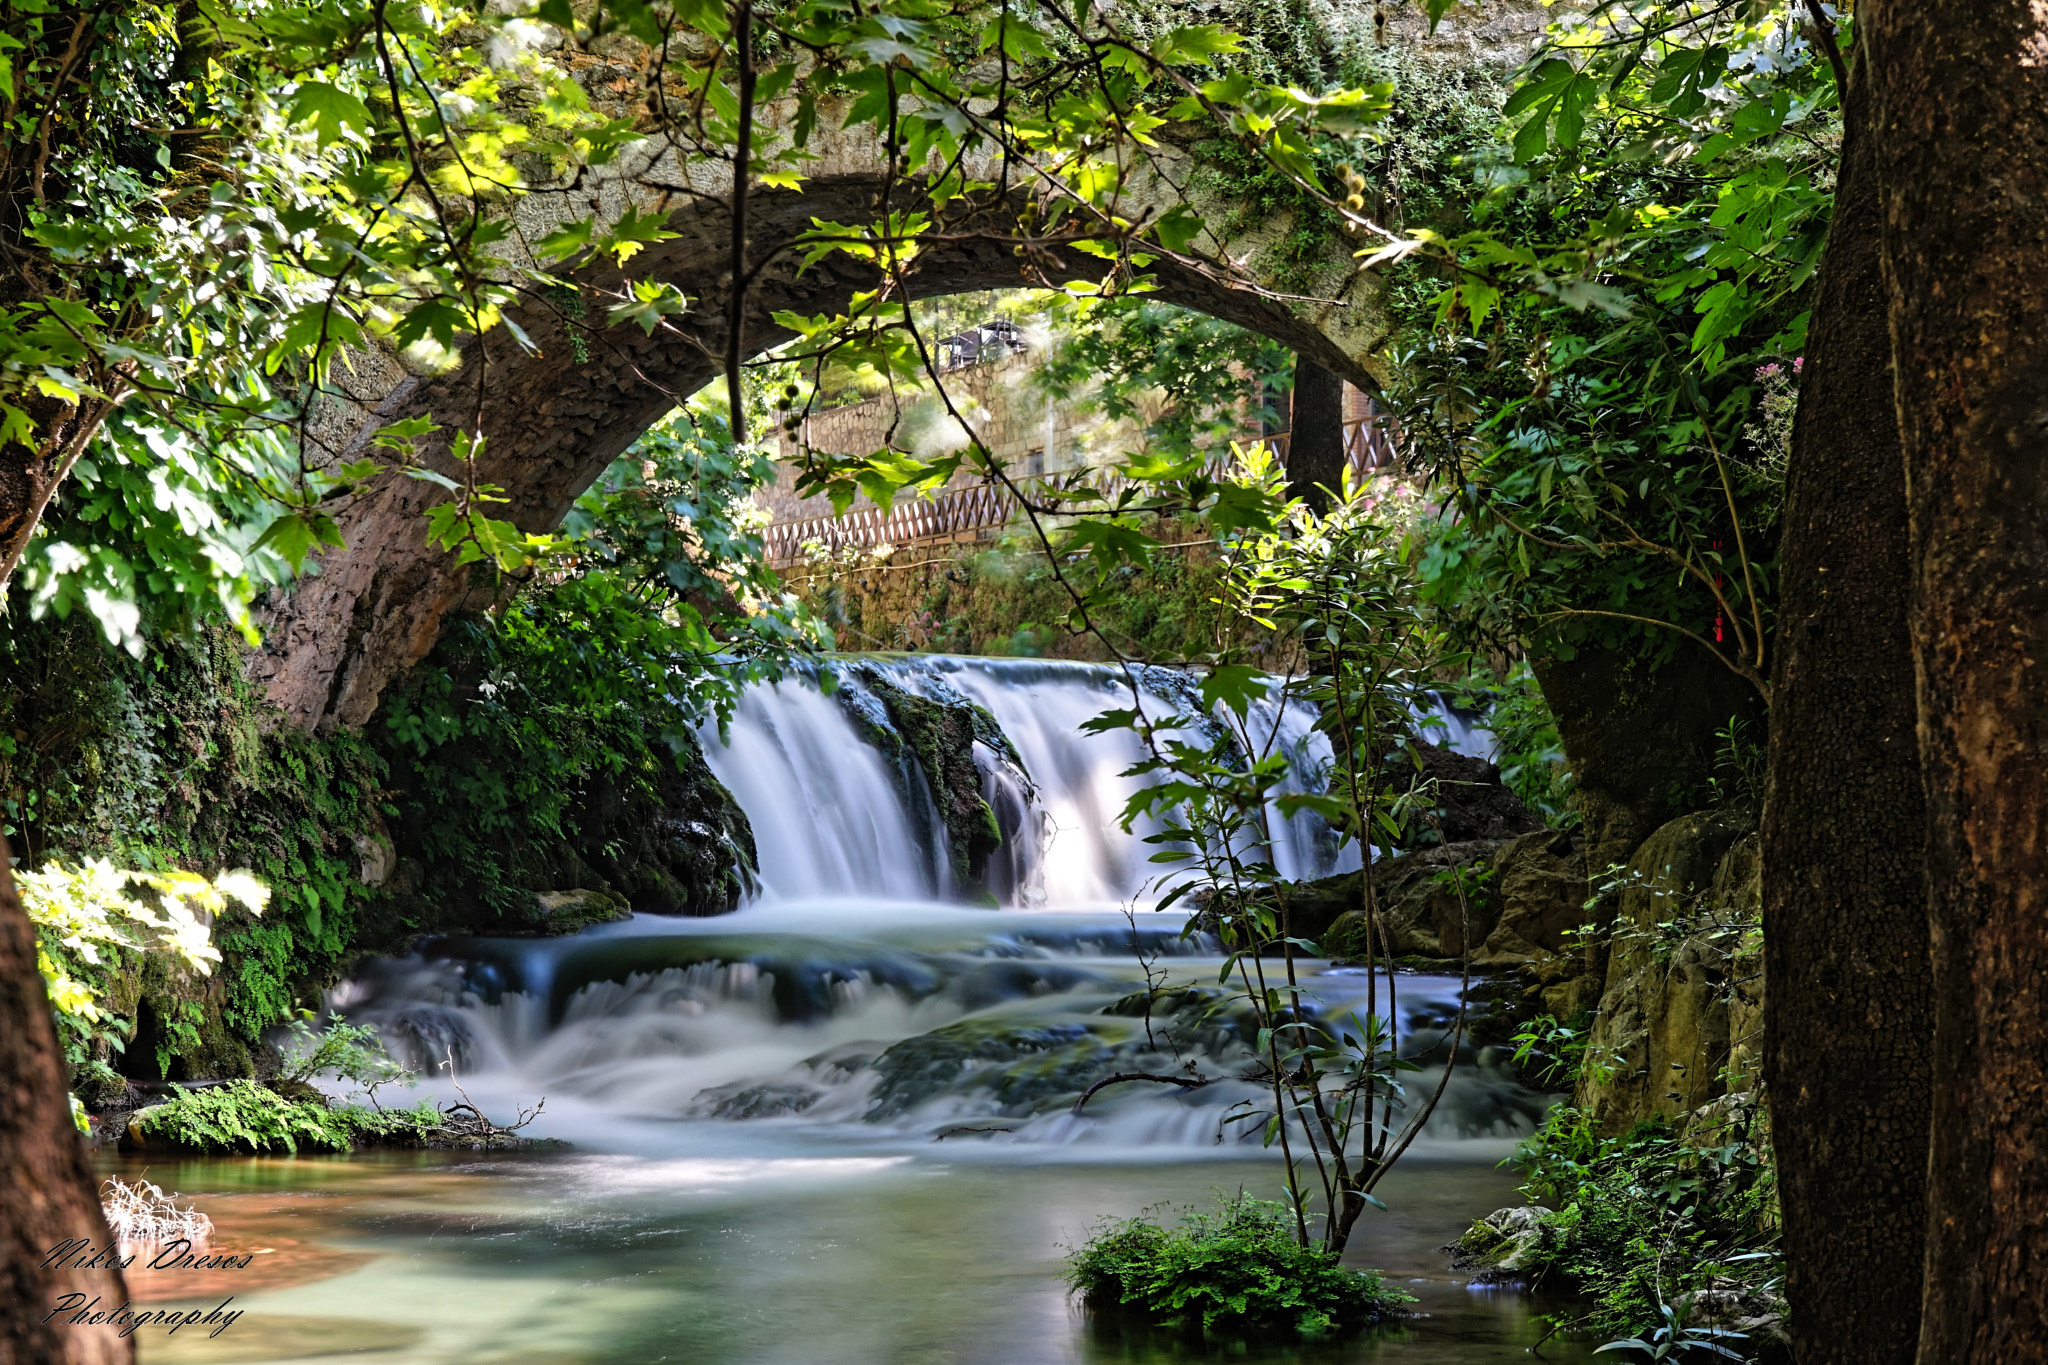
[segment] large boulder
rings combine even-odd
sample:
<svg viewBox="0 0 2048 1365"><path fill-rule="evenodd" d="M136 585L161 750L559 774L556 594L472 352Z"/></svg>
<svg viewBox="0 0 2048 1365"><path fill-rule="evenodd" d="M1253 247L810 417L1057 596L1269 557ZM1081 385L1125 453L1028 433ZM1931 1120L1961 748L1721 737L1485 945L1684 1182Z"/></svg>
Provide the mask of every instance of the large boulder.
<svg viewBox="0 0 2048 1365"><path fill-rule="evenodd" d="M1738 989L1745 971L1737 965L1754 957L1757 903L1747 898L1759 887L1752 820L1736 812L1706 811L1680 817L1659 828L1643 843L1620 877L1604 985L1574 1103L1591 1115L1601 1134L1616 1134L1649 1117L1680 1118L1727 1092L1726 1070L1735 1058L1731 1019L1738 1017L1750 1028L1761 1003Z"/></svg>
<svg viewBox="0 0 2048 1365"><path fill-rule="evenodd" d="M1579 932L1586 922L1589 891L1581 845L1567 832L1541 830L1515 838L1500 849L1493 863L1493 888L1500 914L1473 960L1475 969L1493 972L1514 969L1530 983L1524 992L1527 1013L1544 1013L1566 1022L1591 1011L1604 988L1604 945Z"/></svg>
<svg viewBox="0 0 2048 1365"><path fill-rule="evenodd" d="M1381 859L1373 867L1373 883L1385 938L1385 951L1394 957L1461 958L1469 945L1478 946L1492 930L1500 908L1486 877L1503 842L1493 838L1442 844ZM1337 882L1344 893L1342 911L1329 921L1319 940L1332 956L1359 958L1368 955L1367 918L1359 907L1357 873L1308 885L1321 888ZM1292 919L1296 926L1311 922L1306 916ZM1327 897L1317 902L1319 912Z"/></svg>
<svg viewBox="0 0 2048 1365"><path fill-rule="evenodd" d="M1400 751L1392 761L1396 780L1404 784L1414 776L1434 783L1435 802L1428 820L1418 816L1410 821L1407 841L1411 844L1456 844L1484 840L1503 840L1543 829L1543 822L1503 783L1498 768L1490 762L1418 740L1412 744L1413 758Z"/></svg>
<svg viewBox="0 0 2048 1365"><path fill-rule="evenodd" d="M915 819L923 817L926 803L918 798L927 794L942 833L954 885L970 900L987 899L983 884L990 857L1003 845L1003 829L984 793L983 773L974 751L978 742L997 762L1007 762L1021 773L1021 762L991 713L937 678L919 679L920 691L912 691L871 662L850 670L859 686L842 686L837 696L857 731L883 754Z"/></svg>
<svg viewBox="0 0 2048 1365"><path fill-rule="evenodd" d="M1585 921L1588 885L1581 859L1571 834L1545 829L1522 835L1502 845L1493 862L1494 886L1501 910L1473 965L1486 968L1509 968L1547 955L1556 956L1583 952L1577 932Z"/></svg>

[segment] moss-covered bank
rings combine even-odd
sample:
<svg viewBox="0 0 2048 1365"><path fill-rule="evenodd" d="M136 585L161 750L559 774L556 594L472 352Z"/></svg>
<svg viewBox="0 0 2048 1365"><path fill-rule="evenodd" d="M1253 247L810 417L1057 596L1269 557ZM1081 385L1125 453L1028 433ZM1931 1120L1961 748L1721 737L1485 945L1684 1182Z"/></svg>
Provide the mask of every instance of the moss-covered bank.
<svg viewBox="0 0 2048 1365"><path fill-rule="evenodd" d="M85 620L28 622L17 609L0 636L0 811L23 865L102 856L124 866L202 871L247 868L274 889L261 917L231 907L212 927L223 961L205 975L153 954L111 952L99 967L78 966L111 1020L80 1086L87 1101L116 1102L127 1082L255 1077L266 1067L265 1032L319 998L361 954L400 951L424 935L449 932L564 933L633 909L710 914L735 906L755 863L746 817L707 769L693 739L626 707L585 707L542 690L520 700L519 724L417 744L391 722L422 689L440 685L459 705L489 689L457 659L432 659L365 731L313 736L284 723L243 675L241 641L227 630L155 637L140 661L110 649Z"/></svg>

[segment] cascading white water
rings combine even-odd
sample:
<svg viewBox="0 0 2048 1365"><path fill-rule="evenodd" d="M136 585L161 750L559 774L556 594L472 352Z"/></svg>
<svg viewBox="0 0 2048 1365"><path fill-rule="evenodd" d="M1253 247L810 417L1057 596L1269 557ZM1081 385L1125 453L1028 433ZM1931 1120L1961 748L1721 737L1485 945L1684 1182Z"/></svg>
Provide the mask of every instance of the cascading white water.
<svg viewBox="0 0 2048 1365"><path fill-rule="evenodd" d="M842 707L802 680L754 687L741 699L724 740L709 726L702 737L708 764L746 812L757 842L760 882L767 897L783 900L863 895L915 901L948 892L946 862L931 833L921 840L879 752L860 739Z"/></svg>
<svg viewBox="0 0 2048 1365"><path fill-rule="evenodd" d="M1181 937L1182 913L1153 916L1152 824L1119 825L1138 780L1122 775L1146 753L1132 731L1083 732L1086 720L1132 703L1120 669L1048 661L894 656L850 662L833 694L800 679L749 690L725 734L702 733L707 762L748 815L758 850L760 891L736 914L702 921L643 916L566 939L450 943L426 960L382 964L336 994L333 1004L381 1028L396 1050L422 1069L453 1059L478 1099L549 1095L555 1133L596 1146L616 1145L635 1122L635 1145L705 1142L702 1130L768 1122L835 1143L928 1140L961 1123L993 1144L1175 1146L1212 1151L1231 1103L1255 1093L1234 1080L1183 1095L1140 1087L1104 1097L1078 1118L1066 1110L1089 1081L1119 1071L1176 1071L1189 1062L1225 1078L1250 1064L1249 1043L1204 936ZM957 709L972 701L989 713L971 747L983 794L1006 838L987 875L1008 910L964 909L931 786L905 744L890 759L874 741L891 688ZM1331 755L1307 705L1256 702L1238 742L1288 759L1283 792L1322 790ZM1299 880L1359 866L1317 817L1272 809L1264 851L1280 876ZM1542 1106L1529 1092L1484 1067L1453 1085L1446 1112L1469 1133L1523 1126ZM1381 993L1376 1008L1414 1038L1438 1037L1457 997L1456 980L1408 980L1397 1014ZM1144 670L1142 703L1154 716L1198 714L1199 696L1186 675ZM1340 1015L1365 1003L1362 977L1305 965L1322 1010ZM1146 959L1175 1012L1149 1022L1142 1006Z"/></svg>
<svg viewBox="0 0 2048 1365"><path fill-rule="evenodd" d="M1499 747L1495 734L1481 723L1477 713L1454 704L1449 694L1438 693L1432 707L1415 715L1422 739L1465 756L1492 761L1497 760Z"/></svg>
<svg viewBox="0 0 2048 1365"><path fill-rule="evenodd" d="M1119 825L1126 803L1141 781L1122 774L1145 757L1143 742L1130 729L1087 734L1082 725L1108 709L1128 707L1132 699L1121 669L1079 663L937 656L862 661L908 692L947 701L961 695L988 710L1018 753L1023 773L1009 771L1000 754L975 746L992 806L1025 806L1008 850L1009 903L1053 908L1098 906L1158 898L1158 865L1148 862L1157 822L1141 820L1128 833ZM859 896L914 899L947 894L947 861L933 835L916 832L936 822L905 804L926 795L914 785L893 781L883 760L847 715L847 703L862 693L858 675L838 682L849 696L829 700L816 687L797 680L750 690L722 739L708 726L702 737L708 763L746 811L755 833L764 896L774 901ZM1320 791L1330 759L1328 740L1314 732L1311 708L1268 700L1253 705L1248 727L1256 747L1275 746L1290 757L1284 792ZM1311 813L1285 818L1270 810L1272 863L1283 878L1311 878L1358 867L1356 849L1339 853L1327 827ZM1147 669L1141 676L1144 705L1155 715L1187 713L1191 697L1170 694L1180 676Z"/></svg>

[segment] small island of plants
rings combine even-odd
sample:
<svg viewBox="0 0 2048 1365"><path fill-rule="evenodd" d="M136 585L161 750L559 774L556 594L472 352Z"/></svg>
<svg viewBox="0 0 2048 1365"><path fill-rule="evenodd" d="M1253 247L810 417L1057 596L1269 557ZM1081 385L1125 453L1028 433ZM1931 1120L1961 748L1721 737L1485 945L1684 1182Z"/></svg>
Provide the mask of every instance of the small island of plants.
<svg viewBox="0 0 2048 1365"><path fill-rule="evenodd" d="M1350 1333L1397 1319L1410 1297L1386 1286L1376 1272L1346 1269L1338 1254L1318 1244L1301 1244L1286 1205L1241 1195L1222 1200L1214 1213L1189 1212L1170 1227L1151 1217L1102 1220L1084 1246L1069 1252L1069 1282L1090 1309L1130 1312L1156 1325L1211 1337L1322 1338Z"/></svg>

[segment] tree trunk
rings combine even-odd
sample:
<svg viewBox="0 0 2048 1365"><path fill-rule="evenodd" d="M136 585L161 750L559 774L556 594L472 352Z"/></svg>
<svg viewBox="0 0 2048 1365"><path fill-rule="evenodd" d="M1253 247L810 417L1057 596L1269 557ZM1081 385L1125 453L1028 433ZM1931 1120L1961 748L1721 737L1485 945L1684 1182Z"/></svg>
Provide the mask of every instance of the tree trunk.
<svg viewBox="0 0 2048 1365"><path fill-rule="evenodd" d="M90 399L79 405L35 393L22 404L34 427L34 442L0 442L0 599L3 595L55 491L113 406L109 401Z"/></svg>
<svg viewBox="0 0 2048 1365"><path fill-rule="evenodd" d="M1536 644L1530 660L1555 721L1573 776L1576 805L1584 821L1585 874L1597 885L1609 866L1626 863L1646 837L1671 819L1709 805L1719 746L1717 732L1734 718L1746 722L1759 735L1760 703L1755 689L1696 643L1680 640L1675 657L1660 668L1651 667L1647 644L1632 652L1582 646L1568 661Z"/></svg>
<svg viewBox="0 0 2048 1365"><path fill-rule="evenodd" d="M1768 788L1763 829L1766 1073L1778 1163L1794 1355L1801 1365L1910 1365L1917 1346L1925 1220L1932 1008L1923 848L1925 827L1907 616L1909 535L1881 261L1877 145L1866 114L1868 63L1860 60L1846 98L1850 125L1803 372L1788 483Z"/></svg>
<svg viewBox="0 0 2048 1365"><path fill-rule="evenodd" d="M6 841L0 837L0 1227L0 1365L123 1365L134 1360L133 1337L122 1338L114 1326L69 1325L55 1310L69 1302L71 1311L92 1308L110 1315L128 1302L119 1269L64 1269L78 1258L52 1255L66 1239L84 1239L96 1253L111 1243L86 1154L69 1116L66 1077L51 1010L37 966L35 933L15 893Z"/></svg>
<svg viewBox="0 0 2048 1365"><path fill-rule="evenodd" d="M1324 490L1341 490L1345 464L1343 421L1343 378L1305 358L1297 355L1293 385L1287 459L1288 493L1320 512L1327 508L1330 498Z"/></svg>
<svg viewBox="0 0 2048 1365"><path fill-rule="evenodd" d="M1925 1288L1919 1359L1931 1365L2048 1361L2048 842L2048 25L2036 0L1871 0L1856 17L1873 76L1871 129L1881 130L1882 242L1911 535L1910 639L1918 677L1919 733L1928 819L1927 855L1935 1015Z"/></svg>

